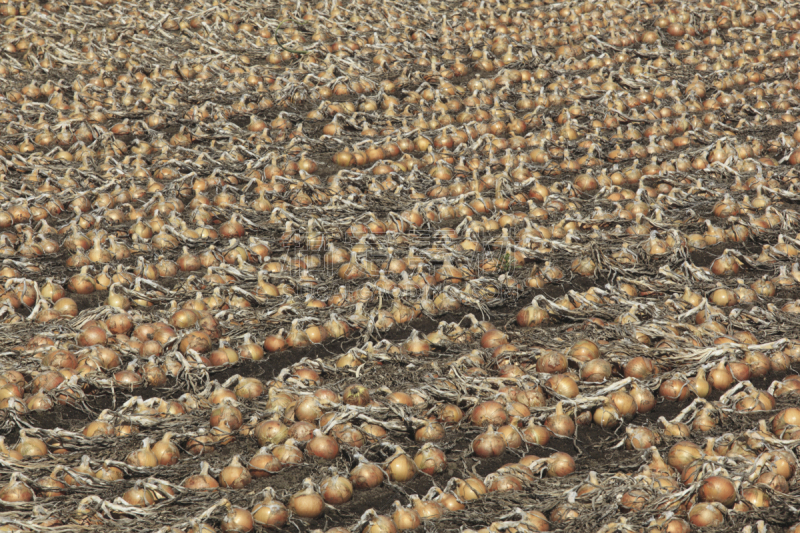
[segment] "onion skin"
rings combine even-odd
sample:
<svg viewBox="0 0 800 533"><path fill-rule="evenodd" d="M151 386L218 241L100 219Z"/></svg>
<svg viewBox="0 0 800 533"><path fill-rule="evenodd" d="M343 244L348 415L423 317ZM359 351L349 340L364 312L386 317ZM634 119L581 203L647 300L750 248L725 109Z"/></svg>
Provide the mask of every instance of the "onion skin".
<svg viewBox="0 0 800 533"><path fill-rule="evenodd" d="M703 457L703 451L691 441L679 441L670 448L667 458L667 463L671 466L681 471L692 462Z"/></svg>
<svg viewBox="0 0 800 533"><path fill-rule="evenodd" d="M481 426L488 425L496 425L498 426L506 423L508 417L503 407L499 402L493 401L488 401L477 405L474 409L470 416L471 422L475 425Z"/></svg>
<svg viewBox="0 0 800 533"><path fill-rule="evenodd" d="M333 505L340 505L346 503L352 499L354 489L352 484L347 478L336 475L321 481L320 486L322 496L326 503Z"/></svg>
<svg viewBox="0 0 800 533"><path fill-rule="evenodd" d="M549 415L545 421L545 427L557 436L566 437L573 435L575 431L575 422L568 416L564 414L561 402L556 405L556 413Z"/></svg>
<svg viewBox="0 0 800 533"><path fill-rule="evenodd" d="M501 455L505 450L506 446L504 436L498 432L495 432L491 424L485 433L481 434L473 440L472 447L476 456L483 458L493 457Z"/></svg>
<svg viewBox="0 0 800 533"><path fill-rule="evenodd" d="M230 507L227 512L221 523L220 528L224 533L248 533L254 529L254 519L251 513L245 509L234 507Z"/></svg>
<svg viewBox="0 0 800 533"><path fill-rule="evenodd" d="M353 486L357 490L368 490L380 486L383 482L385 475L384 471L377 465L368 463L364 463L355 467L350 473L350 480Z"/></svg>
<svg viewBox="0 0 800 533"><path fill-rule="evenodd" d="M474 478L469 478L465 480L457 479L456 484L456 495L463 501L469 501L482 498L488 491L484 483L480 479Z"/></svg>
<svg viewBox="0 0 800 533"><path fill-rule="evenodd" d="M683 401L687 399L689 395L690 389L688 384L678 379L670 379L663 381L659 389L659 395L669 400L678 401Z"/></svg>
<svg viewBox="0 0 800 533"><path fill-rule="evenodd" d="M699 499L704 502L718 502L728 508L732 507L736 500L736 491L732 482L727 478L720 476L710 476L704 480L698 492Z"/></svg>
<svg viewBox="0 0 800 533"><path fill-rule="evenodd" d="M308 442L306 446L306 452L311 456L326 460L333 460L339 453L339 446L335 439L329 436L321 434L318 434Z"/></svg>
<svg viewBox="0 0 800 533"><path fill-rule="evenodd" d="M415 477L418 470L416 465L413 460L404 453L400 451L386 461L384 468L390 480L402 483L403 482L409 481Z"/></svg>
<svg viewBox="0 0 800 533"><path fill-rule="evenodd" d="M447 469L447 461L446 456L443 451L430 444L425 444L417 453L414 458L414 462L419 470L429 475L439 474Z"/></svg>
<svg viewBox="0 0 800 533"><path fill-rule="evenodd" d="M625 377L631 377L639 379L646 379L654 375L656 370L652 361L648 358L638 356L627 362L624 369L624 373Z"/></svg>
<svg viewBox="0 0 800 533"><path fill-rule="evenodd" d="M707 527L715 527L720 526L724 523L725 515L719 508L719 504L709 503L698 503L691 508L688 515L689 521L694 526L702 528Z"/></svg>
<svg viewBox="0 0 800 533"><path fill-rule="evenodd" d="M267 477L282 469L282 464L277 458L270 454L268 452L266 448L262 448L257 454L253 456L248 464L249 471L252 477Z"/></svg>
<svg viewBox="0 0 800 533"><path fill-rule="evenodd" d="M283 527L289 521L289 513L285 506L280 502L272 500L268 500L256 505L251 512L255 523L266 528L275 529Z"/></svg>
<svg viewBox="0 0 800 533"><path fill-rule="evenodd" d="M445 430L443 426L436 422L430 422L415 431L415 441L423 443L442 441L445 435Z"/></svg>
<svg viewBox="0 0 800 533"><path fill-rule="evenodd" d="M574 459L568 454L561 452L556 452L549 457L547 461L548 466L547 473L547 477L564 477L573 473L576 467Z"/></svg>
<svg viewBox="0 0 800 533"><path fill-rule="evenodd" d="M296 515L302 518L316 518L322 515L325 509L325 503L322 497L311 489L307 489L292 496L289 502L289 509Z"/></svg>

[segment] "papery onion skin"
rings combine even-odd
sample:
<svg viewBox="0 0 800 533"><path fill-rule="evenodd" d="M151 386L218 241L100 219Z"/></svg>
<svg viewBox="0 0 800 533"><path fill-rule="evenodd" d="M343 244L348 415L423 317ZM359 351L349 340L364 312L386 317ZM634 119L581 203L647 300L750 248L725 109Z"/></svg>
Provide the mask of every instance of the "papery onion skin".
<svg viewBox="0 0 800 533"><path fill-rule="evenodd" d="M720 476L710 476L704 480L698 492L698 496L702 502L718 502L726 507L731 508L736 500L736 491L732 482L727 478Z"/></svg>
<svg viewBox="0 0 800 533"><path fill-rule="evenodd" d="M691 508L688 516L689 520L693 525L701 528L706 527L714 527L722 525L724 522L725 516L721 510L712 503L698 503Z"/></svg>
<svg viewBox="0 0 800 533"><path fill-rule="evenodd" d="M323 499L319 494L303 491L292 496L289 502L289 509L296 515L303 518L316 518L322 515L325 509L325 503Z"/></svg>

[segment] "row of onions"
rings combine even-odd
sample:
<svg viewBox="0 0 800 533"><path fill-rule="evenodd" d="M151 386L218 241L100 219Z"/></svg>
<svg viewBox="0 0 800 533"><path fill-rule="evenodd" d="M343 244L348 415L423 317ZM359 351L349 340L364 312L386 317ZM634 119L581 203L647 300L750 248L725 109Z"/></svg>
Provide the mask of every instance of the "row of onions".
<svg viewBox="0 0 800 533"><path fill-rule="evenodd" d="M681 533L704 528L795 533L800 389L798 174L800 159L800 9L782 2L631 0L346 1L274 2L190 0L179 5L111 0L0 2L0 211L0 495L4 508L0 531L89 530L203 533L278 530L379 533L421 529L489 533L547 531Z"/></svg>

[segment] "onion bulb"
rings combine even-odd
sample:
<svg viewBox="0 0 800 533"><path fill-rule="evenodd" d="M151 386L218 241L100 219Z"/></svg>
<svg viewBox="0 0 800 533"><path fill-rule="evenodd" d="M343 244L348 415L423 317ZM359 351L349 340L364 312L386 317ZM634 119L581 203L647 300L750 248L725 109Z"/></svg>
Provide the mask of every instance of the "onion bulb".
<svg viewBox="0 0 800 533"><path fill-rule="evenodd" d="M718 503L713 503L705 502L696 504L690 509L688 516L689 522L693 525L700 528L709 527L717 527L723 525L725 518L724 507Z"/></svg>
<svg viewBox="0 0 800 533"><path fill-rule="evenodd" d="M263 447L252 457L248 464L249 471L252 477L266 477L282 469L282 464L274 455L270 454L268 448Z"/></svg>
<svg viewBox="0 0 800 533"><path fill-rule="evenodd" d="M482 498L488 491L482 480L475 478L467 478L466 480L460 479L456 479L456 494L462 501L469 501Z"/></svg>
<svg viewBox="0 0 800 533"><path fill-rule="evenodd" d="M702 458L703 452L700 447L690 441L679 441L670 448L667 457L667 463L682 472L689 464L698 459Z"/></svg>
<svg viewBox="0 0 800 533"><path fill-rule="evenodd" d="M332 476L324 479L320 484L320 491L325 502L332 505L340 505L346 503L352 499L354 489L352 483L345 477L335 474Z"/></svg>
<svg viewBox="0 0 800 533"><path fill-rule="evenodd" d="M228 466L224 467L218 477L220 487L235 489L239 489L245 487L250 483L252 478L250 473L247 468L242 465L238 455L235 455L232 459Z"/></svg>
<svg viewBox="0 0 800 533"><path fill-rule="evenodd" d="M482 426L491 424L499 426L506 423L508 416L504 409L503 405L495 401L491 400L479 404L474 408L470 416L471 422L475 425Z"/></svg>
<svg viewBox="0 0 800 533"><path fill-rule="evenodd" d="M0 489L0 500L13 503L24 502L31 502L34 498L34 493L26 484L19 480L19 474L15 472L11 474L10 482Z"/></svg>
<svg viewBox="0 0 800 533"><path fill-rule="evenodd" d="M251 512L239 507L234 507L227 503L227 511L225 517L221 520L220 529L225 533L248 533L253 530L255 521Z"/></svg>
<svg viewBox="0 0 800 533"><path fill-rule="evenodd" d="M545 421L545 426L554 434L563 437L565 437L573 435L575 431L575 424L571 418L563 413L563 402L558 402L554 413L547 417Z"/></svg>
<svg viewBox="0 0 800 533"><path fill-rule="evenodd" d="M438 474L446 470L447 466L446 456L444 452L430 443L426 443L417 453L414 458L414 462L419 470L429 475Z"/></svg>
<svg viewBox="0 0 800 533"><path fill-rule="evenodd" d="M701 501L706 502L718 502L728 508L732 507L736 500L736 491L734 485L728 478L720 476L711 476L704 479L698 491L698 496Z"/></svg>
<svg viewBox="0 0 800 533"><path fill-rule="evenodd" d="M505 450L506 446L504 436L500 433L495 431L492 425L489 425L485 433L479 435L472 441L472 449L476 456L483 458L493 457L501 455Z"/></svg>
<svg viewBox="0 0 800 533"><path fill-rule="evenodd" d="M412 459L399 446L395 448L395 452L384 464L384 468L390 480L403 483L414 478L418 470L416 465Z"/></svg>
<svg viewBox="0 0 800 533"><path fill-rule="evenodd" d="M277 529L283 527L288 521L289 517L289 513L285 506L280 502L275 500L270 493L262 502L254 506L252 510L252 515L255 523L262 527L273 529Z"/></svg>
<svg viewBox="0 0 800 533"><path fill-rule="evenodd" d="M362 456L358 455L360 458L360 464L353 468L350 473L349 478L353 486L357 490L368 490L380 486L383 482L385 475L384 471L377 465L366 461Z"/></svg>
<svg viewBox="0 0 800 533"><path fill-rule="evenodd" d="M394 511L392 515L392 519L395 524L398 531L413 530L418 528L421 524L421 519L416 510L402 507L399 501L394 501Z"/></svg>
<svg viewBox="0 0 800 533"><path fill-rule="evenodd" d="M335 439L329 436L324 434L319 430L314 430L314 437L306 444L306 452L311 456L326 460L332 460L339 454L339 446Z"/></svg>
<svg viewBox="0 0 800 533"><path fill-rule="evenodd" d="M308 478L304 482L304 490L294 494L290 499L289 504L289 509L296 515L303 518L316 518L322 515L325 509L325 503L322 497L314 490L312 481Z"/></svg>
<svg viewBox="0 0 800 533"><path fill-rule="evenodd" d="M214 491L219 488L219 483L212 477L208 474L210 466L207 462L203 461L201 464L201 469L200 473L188 477L183 481L182 486L188 489L195 490Z"/></svg>

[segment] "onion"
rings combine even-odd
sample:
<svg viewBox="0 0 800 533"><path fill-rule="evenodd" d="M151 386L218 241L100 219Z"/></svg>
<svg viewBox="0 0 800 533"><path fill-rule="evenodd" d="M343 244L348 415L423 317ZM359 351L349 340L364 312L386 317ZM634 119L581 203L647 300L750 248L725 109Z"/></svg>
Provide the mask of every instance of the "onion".
<svg viewBox="0 0 800 533"><path fill-rule="evenodd" d="M575 463L573 458L568 454L561 452L555 452L547 460L547 477L564 477L572 474L575 470Z"/></svg>
<svg viewBox="0 0 800 533"><path fill-rule="evenodd" d="M627 419L632 418L638 411L639 413L638 405L634 397L623 390L619 390L611 393L607 396L607 400L611 401L621 416ZM637 388L635 383L633 389ZM652 399L652 394L650 396Z"/></svg>
<svg viewBox="0 0 800 533"><path fill-rule="evenodd" d="M742 490L742 499L750 504L754 508L764 508L770 506L770 497L762 490L755 487L748 487Z"/></svg>
<svg viewBox="0 0 800 533"><path fill-rule="evenodd" d="M800 408L793 407L789 407L777 413L772 420L772 430L775 435L780 436L784 430L791 426L800 426Z"/></svg>
<svg viewBox="0 0 800 533"><path fill-rule="evenodd" d="M604 428L611 428L615 426L619 423L621 417L620 417L619 413L613 403L606 400L603 405L594 411L593 418L594 423Z"/></svg>
<svg viewBox="0 0 800 533"><path fill-rule="evenodd" d="M298 403L294 410L295 418L300 421L313 422L319 419L323 415L322 407L318 399L313 396L308 396Z"/></svg>
<svg viewBox="0 0 800 533"><path fill-rule="evenodd" d="M228 508L225 517L221 520L220 529L225 533L248 533L253 530L255 521L251 512L239 507L234 507L229 504L225 506Z"/></svg>
<svg viewBox="0 0 800 533"><path fill-rule="evenodd" d="M224 428L230 431L236 431L243 425L243 416L240 410L234 405L234 401L227 397L221 404L211 411L209 422L212 428Z"/></svg>
<svg viewBox="0 0 800 533"><path fill-rule="evenodd" d="M276 457L269 453L268 448L262 447L251 459L248 464L248 468L251 476L255 478L260 477L267 477L282 469L282 464Z"/></svg>
<svg viewBox="0 0 800 533"><path fill-rule="evenodd" d="M363 406L369 404L371 400L368 389L360 385L350 385L343 391L342 398L343 403L350 405Z"/></svg>
<svg viewBox="0 0 800 533"><path fill-rule="evenodd" d="M438 417L439 421L446 425L451 425L459 423L463 417L463 413L458 406L451 404L443 404L440 409Z"/></svg>
<svg viewBox="0 0 800 533"><path fill-rule="evenodd" d="M233 457L229 465L222 469L218 477L220 487L238 489L245 487L251 482L251 473L241 463L238 455Z"/></svg>
<svg viewBox="0 0 800 533"><path fill-rule="evenodd" d="M266 528L275 529L283 527L289 521L289 512L282 503L273 499L270 494L260 503L255 505L252 511L253 520L258 525Z"/></svg>
<svg viewBox="0 0 800 533"><path fill-rule="evenodd" d="M736 491L732 482L727 478L720 476L710 476L704 480L698 491L698 496L702 502L718 502L728 508L732 507L736 500Z"/></svg>
<svg viewBox="0 0 800 533"><path fill-rule="evenodd" d="M32 501L34 498L34 493L27 485L19 480L19 473L12 473L9 483L4 486L0 490L0 500L11 503L28 502Z"/></svg>
<svg viewBox="0 0 800 533"><path fill-rule="evenodd" d="M52 498L64 496L64 489L68 486L57 478L63 469L61 465L57 465L49 476L44 476L36 480L36 484L39 488L37 489L39 497Z"/></svg>
<svg viewBox="0 0 800 533"><path fill-rule="evenodd" d="M505 441L507 447L515 449L521 447L523 443L522 436L520 432L515 426L511 425L505 425L498 428L498 432L502 435Z"/></svg>
<svg viewBox="0 0 800 533"><path fill-rule="evenodd" d="M487 476L485 480L488 492L506 492L522 490L524 486L522 481L518 477L508 474L491 473Z"/></svg>
<svg viewBox="0 0 800 533"><path fill-rule="evenodd" d="M484 483L480 479L474 478L467 478L466 480L460 479L456 479L456 495L463 501L469 501L481 498L487 493L487 489Z"/></svg>
<svg viewBox="0 0 800 533"><path fill-rule="evenodd" d="M757 483L766 485L778 492L783 493L787 493L789 490L789 486L785 477L775 472L770 471L761 473L757 479Z"/></svg>
<svg viewBox="0 0 800 533"><path fill-rule="evenodd" d="M429 421L423 426L415 431L415 441L424 443L429 442L436 442L442 440L445 435L445 430L443 426L436 422Z"/></svg>
<svg viewBox="0 0 800 533"><path fill-rule="evenodd" d="M721 361L708 373L708 382L714 389L724 391L731 387L733 383L733 377L729 369L725 365L723 361Z"/></svg>
<svg viewBox="0 0 800 533"><path fill-rule="evenodd" d="M366 439L360 430L348 423L349 424L339 424L332 429L335 437L339 443L356 448L362 448L366 443Z"/></svg>
<svg viewBox="0 0 800 533"><path fill-rule="evenodd" d="M414 458L414 462L419 470L429 475L439 474L447 469L447 462L446 457L443 451L428 442L418 451Z"/></svg>
<svg viewBox="0 0 800 533"><path fill-rule="evenodd" d="M353 493L353 486L347 478L335 474L332 476L324 479L320 484L320 488L322 496L325 502L332 505L340 505L348 502L352 499Z"/></svg>
<svg viewBox="0 0 800 533"><path fill-rule="evenodd" d="M718 503L697 503L690 509L688 517L691 524L698 527L716 527L720 526L724 523L725 517L724 508Z"/></svg>
<svg viewBox="0 0 800 533"><path fill-rule="evenodd" d="M313 433L317 426L309 422L300 421L295 423L290 427L288 429L289 436L296 441L302 443L309 441L313 438Z"/></svg>
<svg viewBox="0 0 800 533"><path fill-rule="evenodd" d="M319 430L314 430L314 437L306 444L306 452L312 456L327 460L332 460L339 454L339 446L335 439L329 436L325 435Z"/></svg>
<svg viewBox="0 0 800 533"><path fill-rule="evenodd" d="M394 511L392 515L392 519L396 526L397 530L401 531L417 529L421 524L421 519L416 510L402 507L398 501L394 501Z"/></svg>
<svg viewBox="0 0 800 533"><path fill-rule="evenodd" d="M548 416L545 422L545 427L551 431L555 435L564 437L573 435L575 431L575 424L571 418L563 413L563 407L562 402L558 402L556 406L555 413Z"/></svg>
<svg viewBox="0 0 800 533"><path fill-rule="evenodd" d="M296 515L303 518L316 518L322 515L325 509L325 503L322 497L313 489L313 484L309 478L304 481L304 490L294 494L289 501L289 509Z"/></svg>
<svg viewBox="0 0 800 533"><path fill-rule="evenodd" d="M255 378L241 378L234 390L237 398L241 400L251 400L257 398L263 394L265 390L261 381Z"/></svg>
<svg viewBox="0 0 800 533"><path fill-rule="evenodd" d="M105 331L99 327L95 326L90 326L92 327L85 328L78 337L78 344L81 346L105 345L107 341L107 337Z"/></svg>
<svg viewBox="0 0 800 533"><path fill-rule="evenodd" d="M624 373L625 377L631 377L639 379L647 379L655 374L655 366L649 358L639 356L633 358L625 364Z"/></svg>
<svg viewBox="0 0 800 533"><path fill-rule="evenodd" d="M537 359L536 368L538 372L552 374L559 374L565 372L568 367L568 361L565 355L556 352L548 351Z"/></svg>
<svg viewBox="0 0 800 533"><path fill-rule="evenodd" d="M593 342L589 340L581 340L572 346L569 352L569 356L583 363L600 357L600 351L598 346Z"/></svg>
<svg viewBox="0 0 800 533"><path fill-rule="evenodd" d="M498 426L506 423L508 417L503 407L499 402L493 401L487 401L477 405L473 410L470 416L471 422L475 425L481 426L490 425L496 425Z"/></svg>
<svg viewBox="0 0 800 533"><path fill-rule="evenodd" d="M208 473L210 466L207 462L203 461L201 464L201 469L200 473L188 477L183 481L182 486L188 489L194 490L213 491L217 490L219 487L219 483L212 477Z"/></svg>
<svg viewBox="0 0 800 533"><path fill-rule="evenodd" d="M384 464L384 468L390 480L403 483L414 478L417 472L417 467L413 460L406 454L403 449L399 447L395 447L395 452Z"/></svg>
<svg viewBox="0 0 800 533"><path fill-rule="evenodd" d="M270 335L265 338L263 345L264 350L271 353L282 351L286 346L286 341L282 336L278 335Z"/></svg>
<svg viewBox="0 0 800 533"><path fill-rule="evenodd" d="M595 359L585 362L581 367L580 372L581 380L589 382L603 382L611 377L612 367L608 361L600 359Z"/></svg>
<svg viewBox="0 0 800 533"><path fill-rule="evenodd" d="M669 400L682 401L688 398L689 391L689 387L687 383L677 378L672 378L663 381L659 389L659 394L663 397Z"/></svg>
<svg viewBox="0 0 800 533"><path fill-rule="evenodd" d="M142 481L137 481L135 485L124 493L122 498L130 505L137 507L146 507L154 504L156 499L153 491L144 487Z"/></svg>
<svg viewBox="0 0 800 533"><path fill-rule="evenodd" d="M472 449L476 456L484 458L499 456L505 451L506 445L503 435L495 431L492 425L489 425L486 432L475 438L472 443Z"/></svg>
<svg viewBox="0 0 800 533"><path fill-rule="evenodd" d="M667 458L667 463L678 470L683 471L689 464L698 459L702 458L703 454L702 450L696 445L689 441L679 441L670 448Z"/></svg>
<svg viewBox="0 0 800 533"><path fill-rule="evenodd" d="M647 491L640 489L633 489L624 493L621 498L619 504L620 509L622 512L641 511L650 500L650 495Z"/></svg>
<svg viewBox="0 0 800 533"><path fill-rule="evenodd" d="M351 471L349 478L353 486L357 490L368 490L380 486L383 482L385 475L384 471L377 465L367 462L362 462Z"/></svg>
<svg viewBox="0 0 800 533"><path fill-rule="evenodd" d="M167 432L160 441L156 442L151 451L156 458L159 465L164 466L172 465L177 463L180 457L180 452L177 446L170 441L173 435L171 432Z"/></svg>
<svg viewBox="0 0 800 533"><path fill-rule="evenodd" d="M638 427L626 426L626 431L627 435L625 443L627 449L638 449L636 450L648 449L657 445L660 444L660 439L657 434L648 428L644 427Z"/></svg>
<svg viewBox="0 0 800 533"><path fill-rule="evenodd" d="M525 442L541 446L546 446L550 439L551 435L550 430L543 426L538 425L533 422L533 420L530 420L527 426L522 429L522 436Z"/></svg>
<svg viewBox="0 0 800 533"><path fill-rule="evenodd" d="M508 338L505 333L497 329L493 329L488 331L481 336L481 347L486 348L496 348L505 344L508 344Z"/></svg>
<svg viewBox="0 0 800 533"><path fill-rule="evenodd" d="M535 327L546 323L549 319L549 315L547 311L539 307L538 302L533 301L531 305L524 308L517 313L516 320L517 324L522 327ZM505 344L505 342L501 343L496 343L491 346L484 346L483 339L492 332L487 332L482 339L481 343L484 348ZM497 337L496 333L492 338Z"/></svg>
<svg viewBox="0 0 800 533"><path fill-rule="evenodd" d="M797 462L795 457L790 453L784 450L770 451L765 457L771 468L774 472L783 476L788 480L792 479L797 469Z"/></svg>
<svg viewBox="0 0 800 533"><path fill-rule="evenodd" d="M361 533L396 533L397 527L391 518L381 515L375 514L374 510L369 509L368 513L372 512L367 524L364 528Z"/></svg>
<svg viewBox="0 0 800 533"><path fill-rule="evenodd" d="M368 440L373 441L381 440L387 435L387 431L382 427L378 425L374 424L365 423L360 426L363 434L367 436Z"/></svg>
<svg viewBox="0 0 800 533"><path fill-rule="evenodd" d="M443 506L439 502L433 501L424 501L415 495L410 495L409 498L411 501L414 509L418 514L421 519L434 519L439 518L444 514L445 510Z"/></svg>

